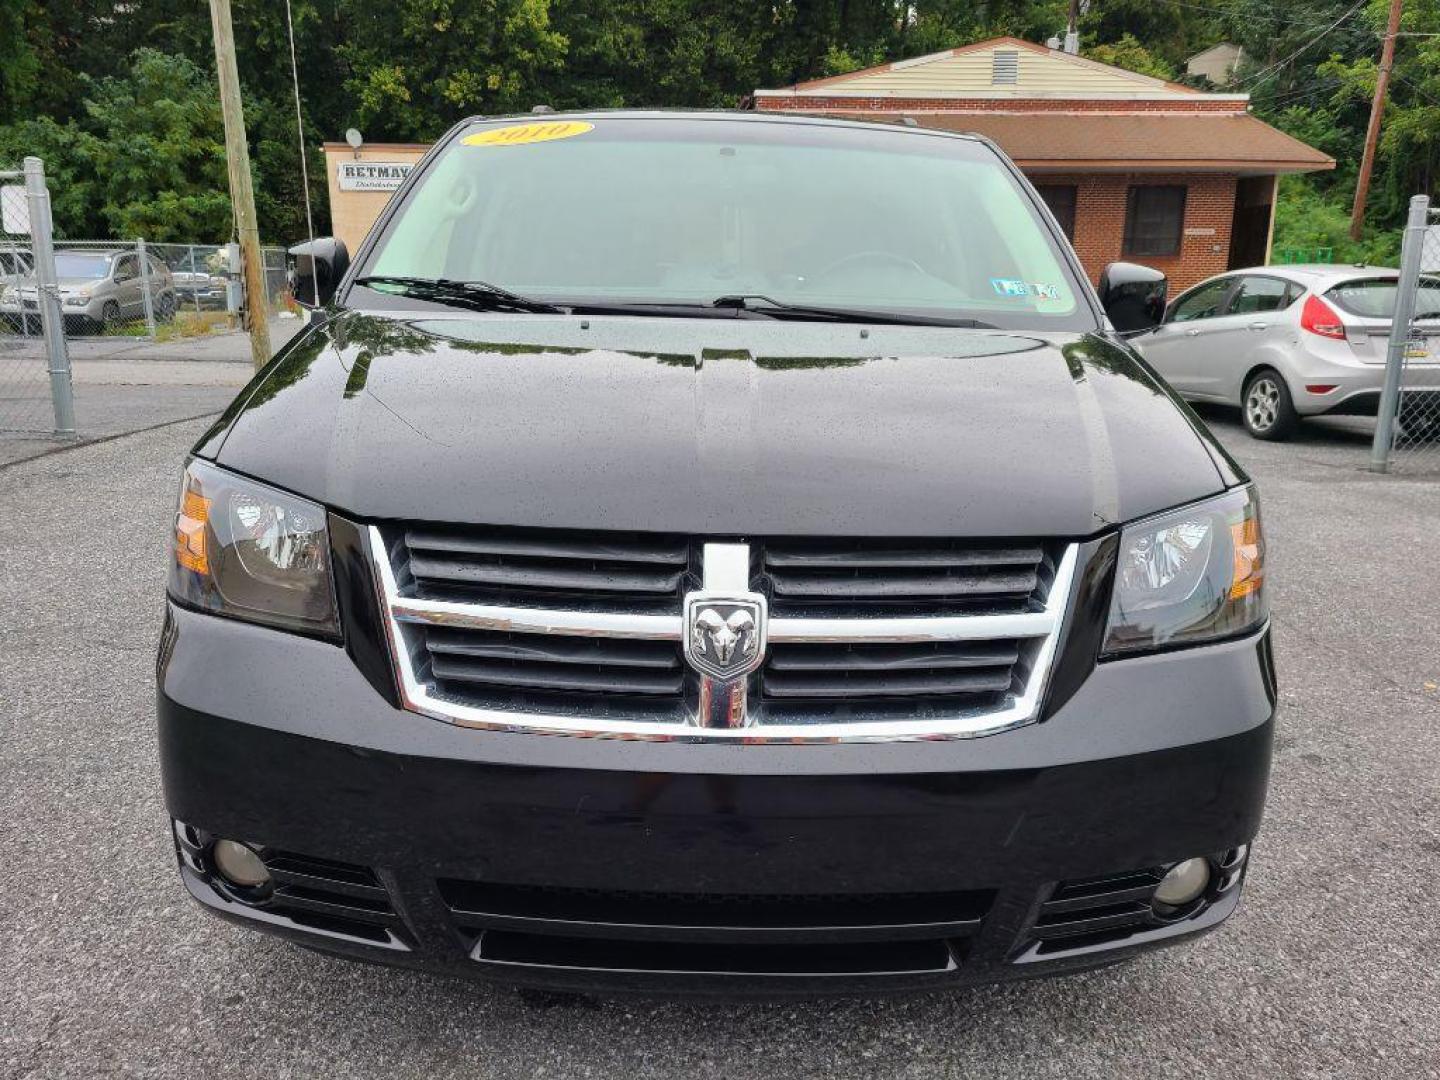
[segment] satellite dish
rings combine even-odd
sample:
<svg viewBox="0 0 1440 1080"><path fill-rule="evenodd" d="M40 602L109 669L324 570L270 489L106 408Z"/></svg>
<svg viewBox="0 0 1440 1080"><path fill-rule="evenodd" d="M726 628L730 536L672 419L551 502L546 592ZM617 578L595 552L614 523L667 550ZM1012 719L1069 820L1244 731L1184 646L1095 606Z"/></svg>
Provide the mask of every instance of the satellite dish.
<svg viewBox="0 0 1440 1080"><path fill-rule="evenodd" d="M345 135L345 140L350 147L358 151L363 144L363 137L358 129L351 127L346 130Z"/></svg>

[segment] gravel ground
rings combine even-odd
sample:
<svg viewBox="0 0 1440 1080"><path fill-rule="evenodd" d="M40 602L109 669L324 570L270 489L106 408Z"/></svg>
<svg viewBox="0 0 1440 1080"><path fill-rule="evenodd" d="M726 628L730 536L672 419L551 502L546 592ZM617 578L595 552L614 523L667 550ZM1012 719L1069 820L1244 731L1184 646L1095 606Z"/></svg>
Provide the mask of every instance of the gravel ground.
<svg viewBox="0 0 1440 1080"><path fill-rule="evenodd" d="M204 424L183 423L0 468L0 724L0 1076L642 1077L1440 1077L1440 943L1433 885L1440 873L1440 623L1440 482L1378 478L1360 471L1369 441L1361 425L1314 426L1299 442L1277 447L1249 441L1226 413L1213 414L1214 425L1261 482L1273 555L1275 626L1284 704L1271 801L1241 912L1219 933L1116 969L1074 978L920 998L776 1005L609 1002L537 1008L500 989L328 960L209 918L182 893L167 836L152 729L153 649L159 625L166 530L182 455Z"/></svg>

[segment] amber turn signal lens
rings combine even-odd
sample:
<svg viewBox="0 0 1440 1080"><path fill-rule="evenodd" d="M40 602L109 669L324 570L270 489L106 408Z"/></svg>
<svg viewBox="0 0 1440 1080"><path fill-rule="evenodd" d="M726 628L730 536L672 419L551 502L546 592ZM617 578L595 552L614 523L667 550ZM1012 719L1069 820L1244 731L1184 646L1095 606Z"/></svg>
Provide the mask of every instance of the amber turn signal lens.
<svg viewBox="0 0 1440 1080"><path fill-rule="evenodd" d="M1233 551L1233 574L1229 597L1233 600L1238 600L1260 589L1263 579L1263 562L1261 557L1259 523L1257 517L1248 517L1241 521L1230 525Z"/></svg>
<svg viewBox="0 0 1440 1080"><path fill-rule="evenodd" d="M209 570L206 546L206 531L209 518L210 501L193 488L187 487L182 499L182 506L176 517L175 528L175 558L179 565L196 573L208 576Z"/></svg>

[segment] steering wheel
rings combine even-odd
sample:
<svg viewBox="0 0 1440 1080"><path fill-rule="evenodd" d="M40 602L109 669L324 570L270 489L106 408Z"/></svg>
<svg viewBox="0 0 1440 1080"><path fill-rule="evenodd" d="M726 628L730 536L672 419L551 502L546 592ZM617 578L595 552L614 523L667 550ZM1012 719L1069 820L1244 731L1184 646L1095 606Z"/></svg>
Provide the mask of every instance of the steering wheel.
<svg viewBox="0 0 1440 1080"><path fill-rule="evenodd" d="M910 258L893 252L877 250L864 250L846 255L832 263L810 278L811 283L820 281L839 272L850 265L866 262L871 263L884 263L910 271L926 277L931 276L919 263Z"/></svg>

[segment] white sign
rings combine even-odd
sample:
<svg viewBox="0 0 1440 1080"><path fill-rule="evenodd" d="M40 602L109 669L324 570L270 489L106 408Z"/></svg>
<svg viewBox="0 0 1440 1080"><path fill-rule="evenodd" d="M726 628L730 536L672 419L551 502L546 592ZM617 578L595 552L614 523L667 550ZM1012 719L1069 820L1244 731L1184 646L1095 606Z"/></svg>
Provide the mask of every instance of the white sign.
<svg viewBox="0 0 1440 1080"><path fill-rule="evenodd" d="M16 235L29 235L31 231L26 190L23 185L2 185L0 189L0 232Z"/></svg>
<svg viewBox="0 0 1440 1080"><path fill-rule="evenodd" d="M351 161L339 161L337 168L338 189L344 191L393 191L400 186L413 166L412 162Z"/></svg>

